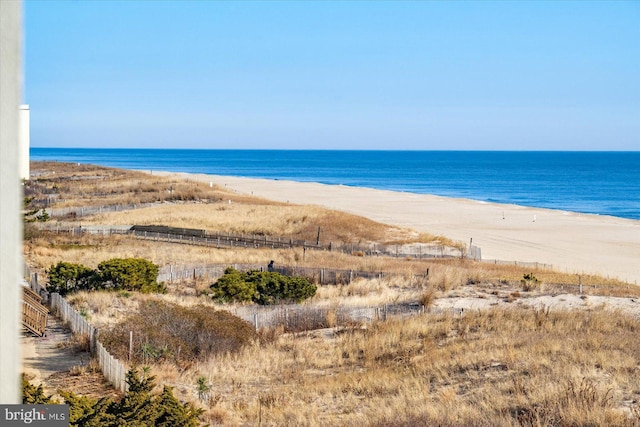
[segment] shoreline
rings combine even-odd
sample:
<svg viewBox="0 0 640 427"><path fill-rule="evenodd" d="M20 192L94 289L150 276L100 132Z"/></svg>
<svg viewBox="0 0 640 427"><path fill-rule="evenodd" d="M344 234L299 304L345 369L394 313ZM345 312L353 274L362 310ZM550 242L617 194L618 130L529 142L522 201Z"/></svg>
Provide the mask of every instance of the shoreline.
<svg viewBox="0 0 640 427"><path fill-rule="evenodd" d="M439 195L444 197L465 198L500 204L515 204L529 207L562 210L640 220L640 200L633 195L640 194L640 184L635 181L640 152L621 153L617 152L563 151L463 151L431 150L401 151L387 150L288 150L180 149L112 149L34 148L37 158L43 161L79 162L135 170L156 170L177 173L208 174L264 179L325 183L329 185L344 185L392 191Z"/></svg>
<svg viewBox="0 0 640 427"><path fill-rule="evenodd" d="M382 223L409 228L459 241L467 245L471 242L481 248L483 260L534 262L552 265L555 270L578 274L596 274L606 277L615 278L637 285L640 281L640 270L637 266L640 255L640 221L616 217L478 201L423 194L307 182L161 171L141 171L147 173L212 183L240 193L286 203L316 205L365 217Z"/></svg>

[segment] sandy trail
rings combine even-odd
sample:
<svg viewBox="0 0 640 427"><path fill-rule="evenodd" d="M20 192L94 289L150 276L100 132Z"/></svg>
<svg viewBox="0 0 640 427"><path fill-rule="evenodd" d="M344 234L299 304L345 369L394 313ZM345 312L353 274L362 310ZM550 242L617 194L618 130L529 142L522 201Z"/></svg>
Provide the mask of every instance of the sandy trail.
<svg viewBox="0 0 640 427"><path fill-rule="evenodd" d="M46 337L37 337L27 333L22 334L23 371L31 380L32 384L43 384L48 395L57 391L49 386L51 377L57 373L70 371L75 366L82 366L88 364L90 357L88 353L75 351L69 343L72 336L71 331L63 325L59 319L50 315L48 319Z"/></svg>
<svg viewBox="0 0 640 427"><path fill-rule="evenodd" d="M482 248L482 259L546 263L561 271L580 274L591 273L619 279L636 284L640 283L640 221L555 210L489 203L463 199L324 184L211 175L178 174L153 172L203 182L210 182L244 194L249 194L272 200L300 204L312 204L360 215L380 222L444 236L468 244L473 238L473 244Z"/></svg>

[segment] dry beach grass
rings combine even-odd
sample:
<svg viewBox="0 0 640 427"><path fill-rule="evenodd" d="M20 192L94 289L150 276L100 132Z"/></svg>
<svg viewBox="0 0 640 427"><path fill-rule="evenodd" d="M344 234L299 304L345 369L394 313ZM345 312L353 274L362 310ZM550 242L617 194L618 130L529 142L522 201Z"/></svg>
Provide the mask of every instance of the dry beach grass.
<svg viewBox="0 0 640 427"><path fill-rule="evenodd" d="M199 404L207 409L207 421L215 425L515 425L634 425L640 422L637 402L640 397L638 388L640 348L637 338L640 322L629 313L589 305L580 310L530 308L513 305L470 311L461 316L450 313L431 314L370 324L354 324L346 328L294 334L271 333L272 340L251 345L236 353L217 355L184 367L163 363L151 366L161 382L174 385L182 399L197 400L197 379L204 376L212 389ZM135 308L137 297L94 293L73 296L74 302L103 312L88 315L100 325L100 316L121 316ZM194 304L194 299L163 297L182 304Z"/></svg>
<svg viewBox="0 0 640 427"><path fill-rule="evenodd" d="M36 232L25 243L25 258L40 272L61 260L95 267L99 262L116 257L144 257L161 266L248 263L265 264L270 258L286 265L392 272L392 276L321 288L306 307L372 306L413 301L434 308L414 317L344 325L331 329L289 334L278 328L261 331L261 338L237 351L214 355L180 365L149 361L159 381L176 387L176 394L206 408L204 421L212 425L354 425L358 426L455 425L510 426L515 425L640 425L640 340L640 289L632 284L606 277L454 259L445 260L359 256L335 252L292 249L226 249L133 239L129 236L76 235ZM133 201L164 201L164 205L82 218L82 225L156 224L315 239L318 226L329 240L378 242L453 242L448 239L319 207L269 201L236 192L225 186L210 186L206 180L191 180L79 165L35 164L32 169L46 171L38 185L51 189L55 184L66 206ZM136 312L143 301L159 300L185 307L205 306L215 311L234 307L215 305L204 293L214 278L172 282L167 295L141 295L133 293L83 292L68 297L98 328L109 328ZM211 388L199 396L197 382L202 377ZM538 281L521 283L525 274L534 274ZM570 295L579 283L584 286L582 295ZM464 308L464 314L454 311L434 309L450 307Z"/></svg>

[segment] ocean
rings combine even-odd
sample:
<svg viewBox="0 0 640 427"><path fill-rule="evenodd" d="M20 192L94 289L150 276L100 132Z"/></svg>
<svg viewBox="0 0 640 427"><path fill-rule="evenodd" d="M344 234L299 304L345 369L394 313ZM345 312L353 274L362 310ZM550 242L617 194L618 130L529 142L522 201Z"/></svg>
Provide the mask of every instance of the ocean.
<svg viewBox="0 0 640 427"><path fill-rule="evenodd" d="M31 148L31 159L82 163L137 170L157 170L324 183L471 199L483 201L562 210L640 220L640 152L438 151L346 151L312 150L232 150Z"/></svg>

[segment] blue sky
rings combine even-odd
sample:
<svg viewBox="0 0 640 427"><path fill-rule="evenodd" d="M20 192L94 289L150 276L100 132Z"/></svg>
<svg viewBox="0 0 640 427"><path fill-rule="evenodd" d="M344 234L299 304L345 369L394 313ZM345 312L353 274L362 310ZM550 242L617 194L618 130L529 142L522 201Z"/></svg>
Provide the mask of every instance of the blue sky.
<svg viewBox="0 0 640 427"><path fill-rule="evenodd" d="M274 1L226 2L192 1L25 1L25 102L31 106L31 142L34 147L243 148L289 149L524 150L640 150L640 1L536 2L320 1L316 2Z"/></svg>

